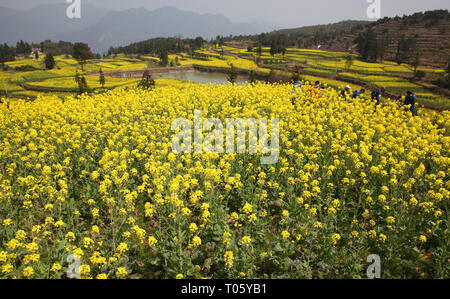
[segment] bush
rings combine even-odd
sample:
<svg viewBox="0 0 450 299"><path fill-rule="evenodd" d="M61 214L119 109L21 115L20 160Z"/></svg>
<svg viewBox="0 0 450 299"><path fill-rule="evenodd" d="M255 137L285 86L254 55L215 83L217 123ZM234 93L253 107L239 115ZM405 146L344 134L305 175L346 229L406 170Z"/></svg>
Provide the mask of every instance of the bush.
<svg viewBox="0 0 450 299"><path fill-rule="evenodd" d="M75 81L77 82L79 89L79 93L81 94L86 93L91 91L90 87L88 85L85 77L79 75L78 70L75 76Z"/></svg>
<svg viewBox="0 0 450 299"><path fill-rule="evenodd" d="M137 87L142 89L149 90L153 89L155 86L155 82L151 76L150 72L147 70L145 70L145 71L142 78Z"/></svg>
<svg viewBox="0 0 450 299"><path fill-rule="evenodd" d="M39 70L39 69L33 66L29 65L24 65L22 66L14 67L13 69L17 71L27 72L28 71L34 71Z"/></svg>
<svg viewBox="0 0 450 299"><path fill-rule="evenodd" d="M414 77L415 79L420 80L424 77L425 77L426 73L424 72L425 71L419 70L415 72Z"/></svg>
<svg viewBox="0 0 450 299"><path fill-rule="evenodd" d="M44 62L46 69L48 69L49 70L54 68L56 64L56 63L52 54L47 54L45 58Z"/></svg>

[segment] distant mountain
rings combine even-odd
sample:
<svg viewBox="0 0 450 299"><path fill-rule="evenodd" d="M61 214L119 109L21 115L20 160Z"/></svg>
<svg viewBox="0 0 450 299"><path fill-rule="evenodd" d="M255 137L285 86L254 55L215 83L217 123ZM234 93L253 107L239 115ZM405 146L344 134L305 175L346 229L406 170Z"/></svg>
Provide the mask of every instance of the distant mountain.
<svg viewBox="0 0 450 299"><path fill-rule="evenodd" d="M95 49L103 51L107 50L111 46L119 46L146 39L157 37L169 37L177 35L187 38L201 36L207 39L215 37L218 35L234 35L243 33L250 34L260 33L271 28L267 25L260 25L245 23L233 23L228 19L222 15L201 14L185 11L170 7L165 7L151 11L144 8L134 9L130 9L123 11L111 11L96 24L83 30L74 31L69 34L61 34L56 38L71 41L83 40L87 42Z"/></svg>
<svg viewBox="0 0 450 299"><path fill-rule="evenodd" d="M23 40L29 42L40 42L46 39L54 39L57 34L67 34L72 31L87 28L95 24L98 20L106 15L107 11L94 6L84 5L82 1L82 19L69 19L66 14L67 4L44 4L27 11L21 11L1 8L0 19L0 42L6 42L14 45L19 40Z"/></svg>
<svg viewBox="0 0 450 299"><path fill-rule="evenodd" d="M120 11L111 11L87 5L82 6L82 18L71 20L66 17L67 4L50 4L39 6L29 11L2 10L0 17L0 42L7 42L14 45L20 39L32 42L39 42L45 39L62 40L73 42L87 42L95 52L103 52L108 50L110 46L118 46L155 37L168 37L178 35L186 38L200 36L207 39L221 35L254 34L269 31L274 28L266 24L234 23L222 15L201 14L185 11L170 7L165 7L151 11L143 8Z"/></svg>

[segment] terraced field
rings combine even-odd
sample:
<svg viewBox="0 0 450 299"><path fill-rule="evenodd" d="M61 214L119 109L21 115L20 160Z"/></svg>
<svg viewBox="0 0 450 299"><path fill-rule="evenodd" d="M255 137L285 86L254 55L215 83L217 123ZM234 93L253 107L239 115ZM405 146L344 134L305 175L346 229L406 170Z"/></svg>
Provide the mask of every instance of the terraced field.
<svg viewBox="0 0 450 299"><path fill-rule="evenodd" d="M448 97L434 92L408 79L413 73L412 67L405 64L399 65L393 62L375 63L369 63L359 60L357 56L353 56L353 62L349 69L346 65L345 58L350 54L342 52L331 52L307 49L287 49L285 56L280 54L271 56L269 48L263 46L261 56L247 50L225 46L221 47L213 46L195 52L193 56L187 53L169 54L169 65L174 66L187 66L191 65L195 68L221 72L229 72L232 66L239 72L249 73L253 71L261 76L267 76L272 72L276 77L289 79L292 74L287 66L291 63L298 63L304 67L301 71L304 80L319 81L335 88L341 88L350 83L353 89L358 89L362 87L386 87L390 94L403 95L408 90L414 91L419 98L419 103L432 107L450 109L450 101ZM34 98L41 92L56 92L63 97L77 91L77 85L73 79L76 71L86 76L89 87L94 91L101 91L105 89L113 89L117 87L133 86L137 82L137 78L112 78L107 76L105 88L101 88L98 79L98 72L100 68L105 72L143 70L148 67L152 68L158 64L160 59L152 55L138 56L126 56L120 54L102 59L95 59L88 62L81 71L76 60L68 56L55 56L56 68L52 70L44 70L43 60L46 56L41 54L41 60L30 58L19 58L15 61L6 63L11 70L7 72L0 72L0 81L2 93L12 96ZM424 68L418 68L431 77L437 77L443 74L445 70ZM15 71L16 67L33 67L35 71ZM258 59L263 63L257 64Z"/></svg>
<svg viewBox="0 0 450 299"><path fill-rule="evenodd" d="M407 90L411 90L421 96L418 102L430 106L450 109L450 100L447 95L442 95L431 92L421 85L413 82L409 78L413 76L413 67L406 64L399 65L395 62L387 61L380 63L370 63L362 61L355 55L353 55L353 62L349 68L347 68L345 58L350 54L342 52L331 52L318 50L304 49L287 49L285 55L278 54L271 56L269 47L263 47L261 56L253 52L249 52L245 49L234 48L224 46L223 51L227 53L252 60L259 58L263 61L264 66L273 67L280 69L287 69L288 63L295 62L301 64L306 67L302 69L302 73L308 75L325 78L332 78L353 83L357 82L375 87L383 87L387 88L390 94L404 95ZM419 67L418 70L425 72L426 76L433 78L437 78L446 72L441 69L436 69Z"/></svg>

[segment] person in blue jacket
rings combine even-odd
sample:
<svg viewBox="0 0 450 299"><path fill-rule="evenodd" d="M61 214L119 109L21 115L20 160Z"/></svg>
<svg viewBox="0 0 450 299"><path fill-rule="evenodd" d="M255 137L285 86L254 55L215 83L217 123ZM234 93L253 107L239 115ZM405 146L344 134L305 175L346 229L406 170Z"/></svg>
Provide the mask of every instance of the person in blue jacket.
<svg viewBox="0 0 450 299"><path fill-rule="evenodd" d="M377 106L382 103L380 102L382 101L385 90L384 86L383 88L374 90L371 95L372 100L376 100L376 106Z"/></svg>
<svg viewBox="0 0 450 299"><path fill-rule="evenodd" d="M416 95L412 92L411 91L407 91L407 94L405 98L404 105L406 106L410 105L410 110L413 115L413 117L416 113L416 105L417 99Z"/></svg>
<svg viewBox="0 0 450 299"><path fill-rule="evenodd" d="M302 87L303 86L303 82L302 81L298 81L294 83L293 90L294 91L298 88Z"/></svg>
<svg viewBox="0 0 450 299"><path fill-rule="evenodd" d="M350 92L351 88L349 85L347 85L344 90L341 91L341 97L345 99Z"/></svg>
<svg viewBox="0 0 450 299"><path fill-rule="evenodd" d="M365 89L363 88L359 90L355 90L355 92L353 93L351 98L354 99L358 98L359 97L364 94L365 94Z"/></svg>

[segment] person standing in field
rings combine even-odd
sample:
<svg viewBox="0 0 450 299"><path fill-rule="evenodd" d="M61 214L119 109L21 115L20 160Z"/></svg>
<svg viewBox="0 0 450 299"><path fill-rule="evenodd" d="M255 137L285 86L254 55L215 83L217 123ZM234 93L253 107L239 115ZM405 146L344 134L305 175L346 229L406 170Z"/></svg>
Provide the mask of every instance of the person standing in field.
<svg viewBox="0 0 450 299"><path fill-rule="evenodd" d="M293 87L292 92L296 92L295 91L302 88L303 84L303 83L300 79L300 81L295 82ZM296 106L296 98L294 97L291 99L292 105Z"/></svg>
<svg viewBox="0 0 450 299"><path fill-rule="evenodd" d="M363 88L359 90L354 90L356 91L352 94L351 98L354 99L355 99L363 95L364 93L365 95L365 89Z"/></svg>
<svg viewBox="0 0 450 299"><path fill-rule="evenodd" d="M321 85L320 81L316 81L314 84L314 92L317 96L319 92L317 91L322 88Z"/></svg>
<svg viewBox="0 0 450 299"><path fill-rule="evenodd" d="M407 92L404 103L405 106L410 106L410 110L413 116L417 115L416 114L416 105L417 99L416 95L412 92L411 91L407 91Z"/></svg>
<svg viewBox="0 0 450 299"><path fill-rule="evenodd" d="M341 91L341 97L345 99L346 99L348 94L350 93L351 87L348 85L347 85L344 90Z"/></svg>
<svg viewBox="0 0 450 299"><path fill-rule="evenodd" d="M303 82L302 81L298 81L294 83L293 90L294 92L297 88L301 88L303 86Z"/></svg>
<svg viewBox="0 0 450 299"><path fill-rule="evenodd" d="M318 89L320 89L320 83L321 82L317 81L313 83L311 83L310 88L307 89L308 98L309 102L313 103L313 99L317 99L320 98L319 91Z"/></svg>
<svg viewBox="0 0 450 299"><path fill-rule="evenodd" d="M381 102L383 98L383 96L385 92L386 91L384 87L380 89L378 89L378 88L372 92L371 96L372 100L376 100L376 106L377 106L382 103Z"/></svg>

